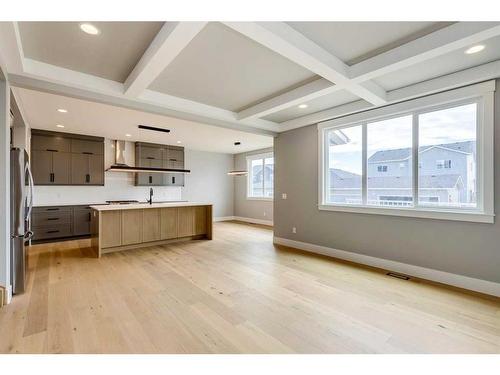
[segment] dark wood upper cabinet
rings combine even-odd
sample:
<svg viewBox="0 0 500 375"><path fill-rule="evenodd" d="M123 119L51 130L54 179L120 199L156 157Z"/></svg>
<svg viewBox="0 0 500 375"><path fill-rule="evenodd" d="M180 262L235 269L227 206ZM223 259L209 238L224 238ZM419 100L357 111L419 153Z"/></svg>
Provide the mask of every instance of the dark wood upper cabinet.
<svg viewBox="0 0 500 375"><path fill-rule="evenodd" d="M71 139L67 138L56 132L52 135L48 134L38 134L34 131L32 132L31 147L32 150L48 151L57 152L71 152Z"/></svg>
<svg viewBox="0 0 500 375"><path fill-rule="evenodd" d="M87 140L75 139L71 139L71 152L74 153L93 154L100 155L104 155L104 143L100 141Z"/></svg>
<svg viewBox="0 0 500 375"><path fill-rule="evenodd" d="M52 183L56 185L67 185L71 182L70 178L71 164L71 154L66 152L52 152Z"/></svg>
<svg viewBox="0 0 500 375"><path fill-rule="evenodd" d="M136 166L145 167L184 169L184 148L179 146L173 146L148 143L136 142L135 148ZM184 186L184 175L180 173L136 173L136 186Z"/></svg>
<svg viewBox="0 0 500 375"><path fill-rule="evenodd" d="M104 138L78 135L56 132L43 131L39 130L32 130L31 145L31 157L32 171L35 185L104 185Z"/></svg>

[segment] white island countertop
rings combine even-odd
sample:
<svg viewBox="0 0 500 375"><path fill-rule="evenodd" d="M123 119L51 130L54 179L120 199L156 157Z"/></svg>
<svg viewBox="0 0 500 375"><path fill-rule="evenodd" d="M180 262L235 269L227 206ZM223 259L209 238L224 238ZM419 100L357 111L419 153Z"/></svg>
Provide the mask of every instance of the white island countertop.
<svg viewBox="0 0 500 375"><path fill-rule="evenodd" d="M98 205L91 206L89 207L97 211L127 210L134 209L160 208L177 207L205 206L211 206L213 203L191 202L160 202L151 204L147 203L120 204Z"/></svg>

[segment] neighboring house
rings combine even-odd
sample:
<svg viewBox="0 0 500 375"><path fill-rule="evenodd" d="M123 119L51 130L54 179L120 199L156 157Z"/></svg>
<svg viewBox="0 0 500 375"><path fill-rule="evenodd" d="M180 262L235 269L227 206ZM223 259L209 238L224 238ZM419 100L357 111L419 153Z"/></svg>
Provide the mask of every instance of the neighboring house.
<svg viewBox="0 0 500 375"><path fill-rule="evenodd" d="M269 186L270 188L265 190L264 195L266 197L273 197L273 182L274 166L273 164L269 165L266 164L263 170L262 165L258 165L253 167L252 180L252 189L256 192L262 191L262 179L265 178L265 186Z"/></svg>
<svg viewBox="0 0 500 375"><path fill-rule="evenodd" d="M419 151L419 188L421 200L431 203L445 202L450 203L470 203L475 202L476 196L476 155L475 142L471 141L460 142L421 147ZM367 197L368 203L391 206L403 206L412 204L412 187L411 172L412 168L410 148L377 151L367 159ZM353 173L337 169L330 169L330 183L333 202L342 203L355 203L361 201L361 176Z"/></svg>

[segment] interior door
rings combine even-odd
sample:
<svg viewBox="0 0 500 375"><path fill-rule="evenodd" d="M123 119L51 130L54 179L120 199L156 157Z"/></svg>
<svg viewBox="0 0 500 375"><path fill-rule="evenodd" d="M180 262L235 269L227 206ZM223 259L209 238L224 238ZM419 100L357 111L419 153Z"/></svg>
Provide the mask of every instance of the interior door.
<svg viewBox="0 0 500 375"><path fill-rule="evenodd" d="M70 183L71 158L71 154L64 152L53 152L52 159L52 163L53 183L56 184L65 185Z"/></svg>
<svg viewBox="0 0 500 375"><path fill-rule="evenodd" d="M51 184L52 162L52 152L46 151L32 150L32 158L31 162L33 178L35 185L46 185Z"/></svg>

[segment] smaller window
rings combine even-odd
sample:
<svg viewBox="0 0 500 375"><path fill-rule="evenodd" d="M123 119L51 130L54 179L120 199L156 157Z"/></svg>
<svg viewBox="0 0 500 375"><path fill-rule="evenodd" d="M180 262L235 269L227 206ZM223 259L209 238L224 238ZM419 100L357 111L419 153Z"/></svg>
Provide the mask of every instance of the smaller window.
<svg viewBox="0 0 500 375"><path fill-rule="evenodd" d="M386 166L388 165L381 165L377 167L378 172L387 172L388 167Z"/></svg>
<svg viewBox="0 0 500 375"><path fill-rule="evenodd" d="M247 157L247 167L248 171L247 184L247 198L265 199L272 200L274 195L274 158L272 153L265 154L253 155Z"/></svg>
<svg viewBox="0 0 500 375"><path fill-rule="evenodd" d="M443 169L444 165L444 162L446 161L442 160L437 160L436 163L436 168L439 169Z"/></svg>
<svg viewBox="0 0 500 375"><path fill-rule="evenodd" d="M450 169L451 167L451 162L453 161L449 160L445 160L444 167L446 169Z"/></svg>

